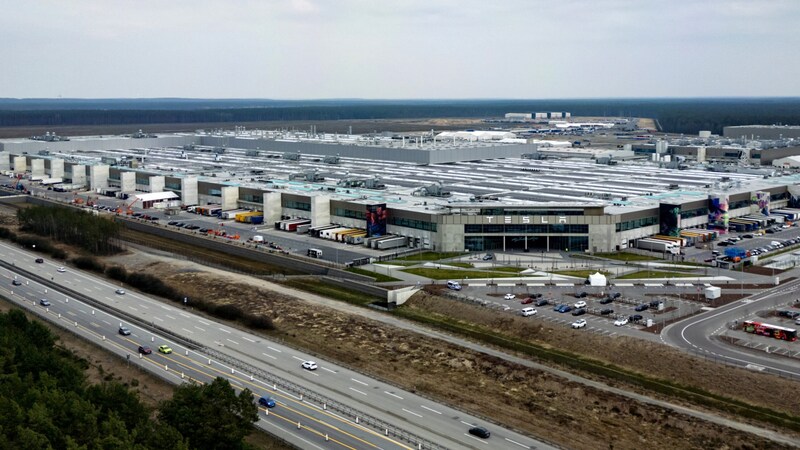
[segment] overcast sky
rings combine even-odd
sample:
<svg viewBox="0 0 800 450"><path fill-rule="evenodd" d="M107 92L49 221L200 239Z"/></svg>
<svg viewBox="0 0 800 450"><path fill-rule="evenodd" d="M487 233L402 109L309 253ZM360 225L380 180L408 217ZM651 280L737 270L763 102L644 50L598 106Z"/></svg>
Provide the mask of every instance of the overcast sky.
<svg viewBox="0 0 800 450"><path fill-rule="evenodd" d="M227 0L68 0L64 1L0 0L0 97L160 97L301 99L334 98L499 98L522 99L609 97L779 96L800 96L800 0Z"/></svg>

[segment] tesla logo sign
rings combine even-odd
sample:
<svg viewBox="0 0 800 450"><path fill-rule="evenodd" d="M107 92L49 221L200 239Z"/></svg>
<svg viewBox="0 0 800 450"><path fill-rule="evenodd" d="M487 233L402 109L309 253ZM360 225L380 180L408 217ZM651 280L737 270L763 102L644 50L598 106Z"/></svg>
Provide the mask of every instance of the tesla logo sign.
<svg viewBox="0 0 800 450"><path fill-rule="evenodd" d="M528 224L532 223L531 216L522 216L522 224ZM562 224L566 224L568 219L564 216L559 216L557 219L557 223ZM503 223L508 224L512 224L512 216L503 216ZM494 223L495 216L484 216L488 223ZM550 223L545 217L540 217L540 223L545 224Z"/></svg>

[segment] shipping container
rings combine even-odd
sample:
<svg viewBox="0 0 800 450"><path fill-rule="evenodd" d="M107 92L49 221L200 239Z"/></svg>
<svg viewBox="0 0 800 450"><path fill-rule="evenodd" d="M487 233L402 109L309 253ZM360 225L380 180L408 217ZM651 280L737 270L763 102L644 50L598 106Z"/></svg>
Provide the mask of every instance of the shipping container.
<svg viewBox="0 0 800 450"><path fill-rule="evenodd" d="M247 210L241 209L236 209L234 210L229 210L223 211L218 215L222 219L235 219L236 215L240 213L248 212Z"/></svg>

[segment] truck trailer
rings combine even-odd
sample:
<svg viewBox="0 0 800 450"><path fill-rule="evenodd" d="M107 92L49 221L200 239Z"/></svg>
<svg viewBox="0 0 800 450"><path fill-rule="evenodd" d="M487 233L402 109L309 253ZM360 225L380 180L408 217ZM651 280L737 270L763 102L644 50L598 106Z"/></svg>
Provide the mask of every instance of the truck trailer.
<svg viewBox="0 0 800 450"><path fill-rule="evenodd" d="M407 244L407 238L402 236L394 236L387 239L381 240L376 242L377 246L377 249L384 250L389 249L406 246Z"/></svg>
<svg viewBox="0 0 800 450"><path fill-rule="evenodd" d="M637 248L647 250L665 253L676 253L679 251L679 247L674 243L672 242L654 239L641 239L637 241Z"/></svg>

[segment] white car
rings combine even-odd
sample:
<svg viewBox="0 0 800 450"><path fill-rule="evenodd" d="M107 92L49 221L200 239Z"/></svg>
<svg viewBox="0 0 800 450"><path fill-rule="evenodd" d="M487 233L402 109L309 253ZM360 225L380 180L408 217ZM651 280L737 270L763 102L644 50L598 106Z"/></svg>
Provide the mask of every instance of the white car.
<svg viewBox="0 0 800 450"><path fill-rule="evenodd" d="M306 361L301 364L302 368L308 370L315 370L318 368L317 364L313 361Z"/></svg>
<svg viewBox="0 0 800 450"><path fill-rule="evenodd" d="M122 289L118 289L114 292L119 295L124 295L125 293L126 292Z"/></svg>
<svg viewBox="0 0 800 450"><path fill-rule="evenodd" d="M619 319L614 322L614 326L623 326L627 324L628 323L628 319L626 318L622 318L620 319Z"/></svg>
<svg viewBox="0 0 800 450"><path fill-rule="evenodd" d="M512 300L516 298L515 294L509 293L504 296L505 301L506 300Z"/></svg>
<svg viewBox="0 0 800 450"><path fill-rule="evenodd" d="M582 301L579 301L574 304L574 308L577 309L588 307L586 301L580 300Z"/></svg>
<svg viewBox="0 0 800 450"><path fill-rule="evenodd" d="M532 316L537 314L537 310L534 308L530 307L526 307L521 310L521 315L524 317Z"/></svg>
<svg viewBox="0 0 800 450"><path fill-rule="evenodd" d="M588 322L584 319L579 319L571 324L571 327L574 329L582 328L586 327L587 323Z"/></svg>
<svg viewBox="0 0 800 450"><path fill-rule="evenodd" d="M63 273L67 270L62 266L57 268L57 272Z"/></svg>

